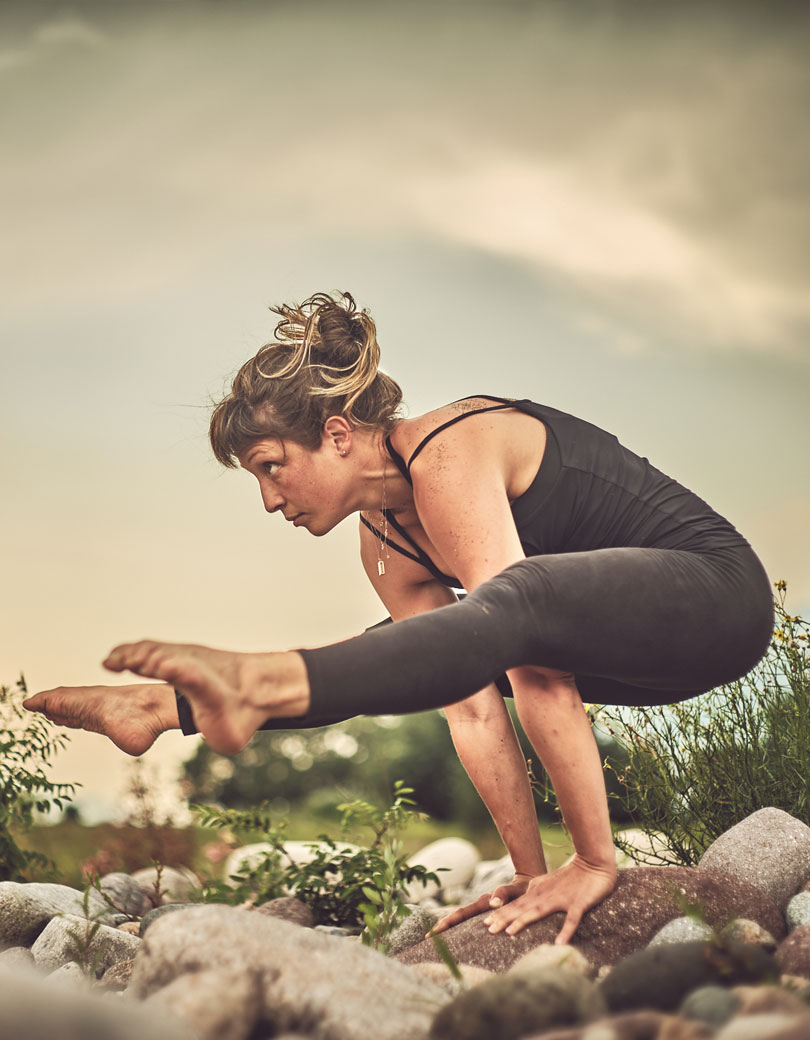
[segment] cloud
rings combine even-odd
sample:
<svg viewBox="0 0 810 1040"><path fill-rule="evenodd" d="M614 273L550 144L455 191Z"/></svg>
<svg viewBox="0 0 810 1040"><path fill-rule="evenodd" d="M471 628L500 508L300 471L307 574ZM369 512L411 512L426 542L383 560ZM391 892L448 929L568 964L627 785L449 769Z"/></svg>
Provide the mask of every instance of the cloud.
<svg viewBox="0 0 810 1040"><path fill-rule="evenodd" d="M414 210L425 226L458 241L531 265L542 275L575 284L594 299L602 299L630 319L647 309L655 312L659 328L663 314L673 315L699 329L713 342L767 348L789 342L796 327L810 320L810 296L800 288L784 286L766 271L748 271L722 250L711 235L701 234L640 196L632 181L616 184L602 182L591 166L574 161L556 163L500 154L487 156L469 155L456 172L425 178L410 190Z"/></svg>
<svg viewBox="0 0 810 1040"><path fill-rule="evenodd" d="M427 4L405 14L385 5L345 7L236 5L236 15L200 4L165 12L130 5L125 18L107 17L103 33L77 17L54 19L27 33L23 47L7 52L7 66L51 55L34 90L15 99L20 109L4 135L18 146L16 158L3 166L3 191L18 201L6 231L18 240L3 277L19 314L46 295L55 307L91 306L100 295L111 304L174 288L229 258L305 243L318 250L343 236L370 242L416 234L427 251L440 239L520 264L569 301L573 319L607 331L615 344L642 349L665 330L701 347L800 350L809 320L810 157L805 144L807 70L796 33L779 22L707 13L635 14L638 6L617 4L615 17L584 18L544 5L469 6L463 19ZM75 77L71 55L114 41L116 62L96 63L92 76Z"/></svg>
<svg viewBox="0 0 810 1040"><path fill-rule="evenodd" d="M31 30L26 43L0 51L0 72L17 69L48 58L55 50L74 49L95 49L104 45L107 37L97 28L78 16L66 14L45 22Z"/></svg>

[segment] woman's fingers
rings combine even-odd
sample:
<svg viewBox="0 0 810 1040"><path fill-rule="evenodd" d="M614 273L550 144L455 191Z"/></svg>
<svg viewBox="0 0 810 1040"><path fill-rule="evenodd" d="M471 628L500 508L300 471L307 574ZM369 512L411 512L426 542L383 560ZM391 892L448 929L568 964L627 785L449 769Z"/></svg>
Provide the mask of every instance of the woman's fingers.
<svg viewBox="0 0 810 1040"><path fill-rule="evenodd" d="M428 937L454 926L471 917L479 915L489 909L490 894L488 892L472 903L459 908L440 920L428 933Z"/></svg>
<svg viewBox="0 0 810 1040"><path fill-rule="evenodd" d="M493 935L503 931L510 935L516 934L525 927L556 912L563 912L567 915L555 942L560 945L569 942L579 925L585 912L606 897L615 885L615 872L596 870L573 861L564 867L550 874L534 878L530 883L526 893L514 901L491 913L484 921Z"/></svg>
<svg viewBox="0 0 810 1040"><path fill-rule="evenodd" d="M583 914L578 911L569 910L566 916L564 924L557 936L554 942L555 945L564 945L569 943L580 924Z"/></svg>
<svg viewBox="0 0 810 1040"><path fill-rule="evenodd" d="M430 932L429 936L445 930L472 917L507 904L525 892L529 883L528 876L518 881L514 881L507 885L500 886L491 893L485 893L472 903L460 908L443 918Z"/></svg>

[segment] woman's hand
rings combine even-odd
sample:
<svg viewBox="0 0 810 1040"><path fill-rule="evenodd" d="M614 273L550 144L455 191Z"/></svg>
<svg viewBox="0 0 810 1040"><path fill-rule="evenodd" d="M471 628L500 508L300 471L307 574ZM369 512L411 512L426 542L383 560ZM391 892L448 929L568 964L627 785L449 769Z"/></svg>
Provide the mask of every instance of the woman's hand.
<svg viewBox="0 0 810 1040"><path fill-rule="evenodd" d="M562 867L550 873L533 877L525 883L522 891L496 909L486 896L448 916L433 929L434 934L488 908L492 911L483 921L493 935L503 931L513 936L528 925L558 911L566 912L565 922L554 942L558 945L569 943L585 912L600 902L614 890L617 876L615 867L591 865L576 854L573 859ZM504 888L510 890L524 884L522 880ZM502 890L498 888L492 897L497 897Z"/></svg>
<svg viewBox="0 0 810 1040"><path fill-rule="evenodd" d="M495 910L525 894L533 875L516 873L513 881L506 885L501 886L490 893L485 893L472 903L466 905L454 911L438 922L428 935L434 935L465 920L490 910Z"/></svg>

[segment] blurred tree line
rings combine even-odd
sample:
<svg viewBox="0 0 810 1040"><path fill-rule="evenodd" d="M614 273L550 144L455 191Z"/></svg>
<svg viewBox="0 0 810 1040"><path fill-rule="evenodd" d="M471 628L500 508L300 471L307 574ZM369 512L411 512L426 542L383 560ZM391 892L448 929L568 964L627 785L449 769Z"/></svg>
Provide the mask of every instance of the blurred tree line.
<svg viewBox="0 0 810 1040"><path fill-rule="evenodd" d="M359 717L331 727L305 730L282 730L259 732L248 747L232 758L222 758L202 742L194 756L184 766L186 784L191 802L216 803L225 807L244 808L267 800L277 806L279 813L296 809L327 816L339 803L359 797L377 804L387 804L395 780L404 779L413 789L418 808L437 820L450 822L474 830L488 826L490 817L456 755L443 711L433 711L409 716ZM595 731L603 759L609 754L614 764L622 759L622 750L610 735L596 727ZM534 793L539 817L547 821L560 819L552 798L546 800L539 790ZM519 725L515 726L526 758L532 761L533 775L543 784L543 769ZM609 788L616 785L616 771L606 774ZM612 809L621 813L617 800L611 800Z"/></svg>

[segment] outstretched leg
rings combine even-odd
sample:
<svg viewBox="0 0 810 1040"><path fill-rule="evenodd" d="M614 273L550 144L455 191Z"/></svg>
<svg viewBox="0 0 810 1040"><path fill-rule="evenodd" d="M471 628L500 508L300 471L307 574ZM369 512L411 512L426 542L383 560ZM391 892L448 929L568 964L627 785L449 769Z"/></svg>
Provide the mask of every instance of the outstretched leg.
<svg viewBox="0 0 810 1040"><path fill-rule="evenodd" d="M330 646L280 654L234 654L200 647L144 642L116 648L105 663L113 671L131 671L173 684L191 701L197 726L215 750L234 754L269 717L343 717L353 714L411 713L444 706L470 696L511 668L539 665L572 673L620 680L617 688L636 687L660 692L660 702L735 679L751 668L766 650L771 633L772 603L767 577L751 550L745 546L720 558L674 550L611 549L526 559L509 567L459 602Z"/></svg>

